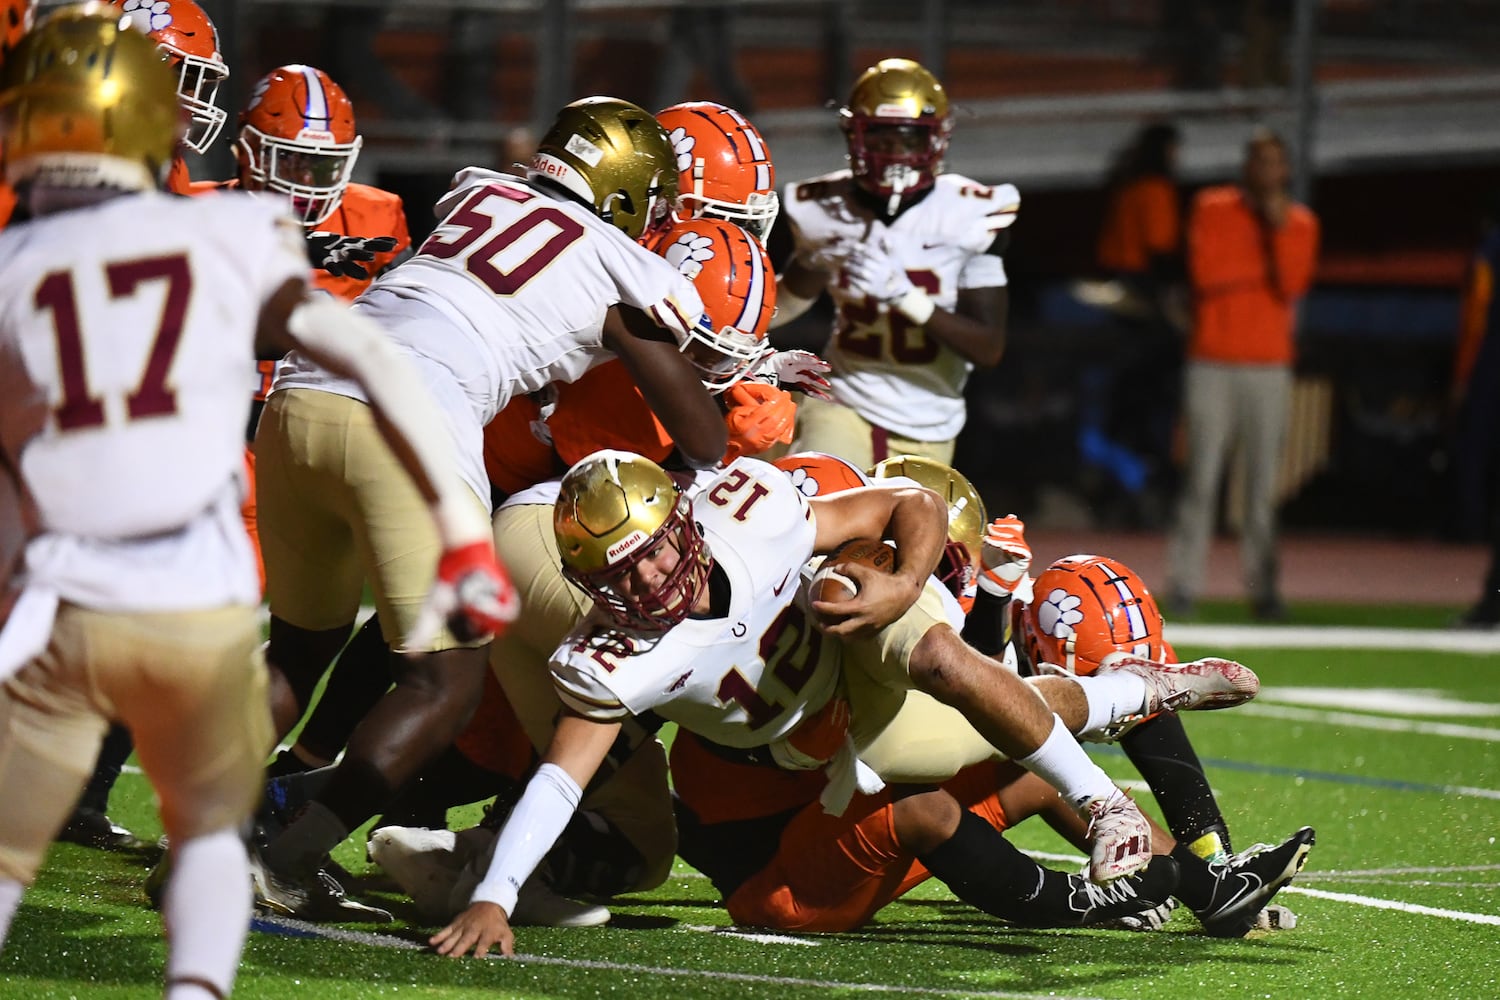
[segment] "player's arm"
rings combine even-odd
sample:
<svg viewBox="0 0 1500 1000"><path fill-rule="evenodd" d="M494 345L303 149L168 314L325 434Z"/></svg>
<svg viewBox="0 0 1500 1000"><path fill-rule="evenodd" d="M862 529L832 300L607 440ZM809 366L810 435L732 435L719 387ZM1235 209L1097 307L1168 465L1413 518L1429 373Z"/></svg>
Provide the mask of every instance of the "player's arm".
<svg viewBox="0 0 1500 1000"><path fill-rule="evenodd" d="M796 256L777 275L776 311L769 325L771 329L775 329L799 317L814 305L826 289L832 276L830 271L816 269Z"/></svg>
<svg viewBox="0 0 1500 1000"><path fill-rule="evenodd" d="M724 455L729 441L722 412L702 384L697 371L680 351L671 334L640 309L617 304L607 311L603 331L603 344L619 358L632 375L643 397L661 422L686 462L693 468L713 468Z"/></svg>
<svg viewBox="0 0 1500 1000"><path fill-rule="evenodd" d="M457 613L450 625L462 633L474 636L497 632L515 616L518 606L514 589L495 559L490 526L458 477L440 473L456 466L452 443L437 409L410 363L397 352L379 327L327 295L312 293L304 280L288 280L262 307L257 334L257 352L279 356L296 347L330 371L352 378L365 389L381 433L431 509L443 548L433 614ZM452 592L438 597L444 585L467 594L460 604Z"/></svg>
<svg viewBox="0 0 1500 1000"><path fill-rule="evenodd" d="M469 907L435 935L428 942L441 955L460 958L471 951L480 958L497 944L503 955L514 955L514 935L508 923L522 885L556 842L572 816L586 786L605 759L622 727L620 721L595 721L565 706L543 759L500 832L486 875L472 893Z"/></svg>
<svg viewBox="0 0 1500 1000"><path fill-rule="evenodd" d="M916 601L943 552L947 536L947 506L935 492L918 486L874 485L808 500L815 514L814 551L826 553L855 538L886 538L896 545L896 571L889 575L854 563L846 569L859 585L859 592L847 602L814 602L814 610L841 621L825 630L838 635L867 634L899 618Z"/></svg>
<svg viewBox="0 0 1500 1000"><path fill-rule="evenodd" d="M959 290L954 312L935 307L922 325L927 334L979 367L992 367L998 364L1005 348L1008 290L1004 285ZM899 301L891 308L900 309Z"/></svg>

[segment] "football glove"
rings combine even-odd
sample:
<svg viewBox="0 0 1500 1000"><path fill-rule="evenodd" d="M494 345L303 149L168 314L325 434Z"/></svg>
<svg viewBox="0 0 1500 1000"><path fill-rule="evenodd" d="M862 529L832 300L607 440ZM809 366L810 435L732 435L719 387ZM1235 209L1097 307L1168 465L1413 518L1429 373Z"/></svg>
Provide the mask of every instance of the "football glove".
<svg viewBox="0 0 1500 1000"><path fill-rule="evenodd" d="M725 417L729 438L728 448L723 461L727 464L742 456L759 454L777 443L791 443L795 421L796 405L789 392L761 382L740 382L730 387L723 395L730 408Z"/></svg>
<svg viewBox="0 0 1500 1000"><path fill-rule="evenodd" d="M991 595L999 597L1019 596L1029 601L1031 590L1028 572L1032 559L1032 553L1024 537L1024 523L1013 514L990 522L982 545L979 586Z"/></svg>
<svg viewBox="0 0 1500 1000"><path fill-rule="evenodd" d="M506 571L497 560L491 542L484 540L447 548L439 559L436 579L407 639L407 645L417 649L425 649L445 624L456 639L465 643L500 634L519 613L519 597Z"/></svg>
<svg viewBox="0 0 1500 1000"><path fill-rule="evenodd" d="M327 232L312 232L306 236L306 245L309 262L313 267L321 269L334 276L364 279L369 277L369 271L360 263L372 261L377 254L391 251L397 246L397 239L391 236L359 237Z"/></svg>
<svg viewBox="0 0 1500 1000"><path fill-rule="evenodd" d="M843 271L851 291L871 297L883 303L890 303L900 299L914 287L905 271L892 255L885 237L881 235L851 246L843 262Z"/></svg>
<svg viewBox="0 0 1500 1000"><path fill-rule="evenodd" d="M788 390L795 390L816 398L827 400L832 400L831 384L826 376L831 370L831 365L815 354L803 350L771 351L753 370L750 377L757 381Z"/></svg>

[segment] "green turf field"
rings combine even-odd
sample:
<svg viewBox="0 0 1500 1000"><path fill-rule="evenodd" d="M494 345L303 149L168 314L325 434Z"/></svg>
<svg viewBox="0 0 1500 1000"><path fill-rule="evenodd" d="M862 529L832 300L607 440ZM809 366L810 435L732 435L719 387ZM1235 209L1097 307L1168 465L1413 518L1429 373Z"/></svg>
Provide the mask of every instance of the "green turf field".
<svg viewBox="0 0 1500 1000"><path fill-rule="evenodd" d="M618 902L612 926L587 930L518 930L519 961L445 961L420 949L420 927L356 928L347 940L252 933L235 995L243 998L484 997L852 997L872 995L1097 998L1322 997L1500 998L1500 655L1423 651L1213 648L1256 667L1265 688L1253 704L1186 720L1234 832L1237 849L1314 825L1319 837L1305 871L1278 899L1297 913L1297 928L1230 942L1201 937L1191 915L1180 910L1161 933L1010 930L954 901L940 884L930 883L887 909L862 933L823 937L731 933L710 884L683 865L656 891ZM158 917L143 904L143 863L66 845L57 847L17 917L0 964L0 997L144 998L158 996L163 954ZM115 814L141 834L158 831L144 778L128 773L117 788ZM1065 866L1078 856L1035 819L1011 833L1016 842ZM1135 776L1124 756L1104 748L1099 761L1122 782ZM362 850L349 842L337 857L353 870L364 871ZM1190 657L1210 650L1179 646Z"/></svg>

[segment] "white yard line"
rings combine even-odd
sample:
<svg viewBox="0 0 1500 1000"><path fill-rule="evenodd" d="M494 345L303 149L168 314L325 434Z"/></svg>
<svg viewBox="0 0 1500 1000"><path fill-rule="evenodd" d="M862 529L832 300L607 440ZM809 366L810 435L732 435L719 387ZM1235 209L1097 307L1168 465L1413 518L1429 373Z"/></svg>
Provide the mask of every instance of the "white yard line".
<svg viewBox="0 0 1500 1000"><path fill-rule="evenodd" d="M1429 629L1362 628L1333 626L1203 625L1182 625L1166 624L1164 637L1175 645L1224 647L1306 649L1369 649L1493 654L1500 651L1500 631L1470 631Z"/></svg>
<svg viewBox="0 0 1500 1000"><path fill-rule="evenodd" d="M1370 715L1344 711L1333 711L1251 702L1235 709L1236 714L1305 722L1310 722L1381 731L1409 733L1500 743L1500 728L1475 726L1453 723Z"/></svg>
<svg viewBox="0 0 1500 1000"><path fill-rule="evenodd" d="M1291 893L1378 909L1382 909L1443 918L1484 925L1500 926L1500 916L1432 907L1347 893L1339 893L1293 885L1283 888L1281 893Z"/></svg>

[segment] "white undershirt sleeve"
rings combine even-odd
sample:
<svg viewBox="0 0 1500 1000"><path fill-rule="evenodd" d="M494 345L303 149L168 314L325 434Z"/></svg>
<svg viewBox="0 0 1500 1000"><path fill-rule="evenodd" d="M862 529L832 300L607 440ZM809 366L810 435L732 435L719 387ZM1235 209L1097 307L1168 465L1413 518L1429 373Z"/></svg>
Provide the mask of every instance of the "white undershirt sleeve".
<svg viewBox="0 0 1500 1000"><path fill-rule="evenodd" d="M471 895L471 903L484 901L498 904L508 916L513 913L521 886L536 868L561 835L581 799L581 788L562 767L545 762L537 770L503 826L486 874Z"/></svg>

